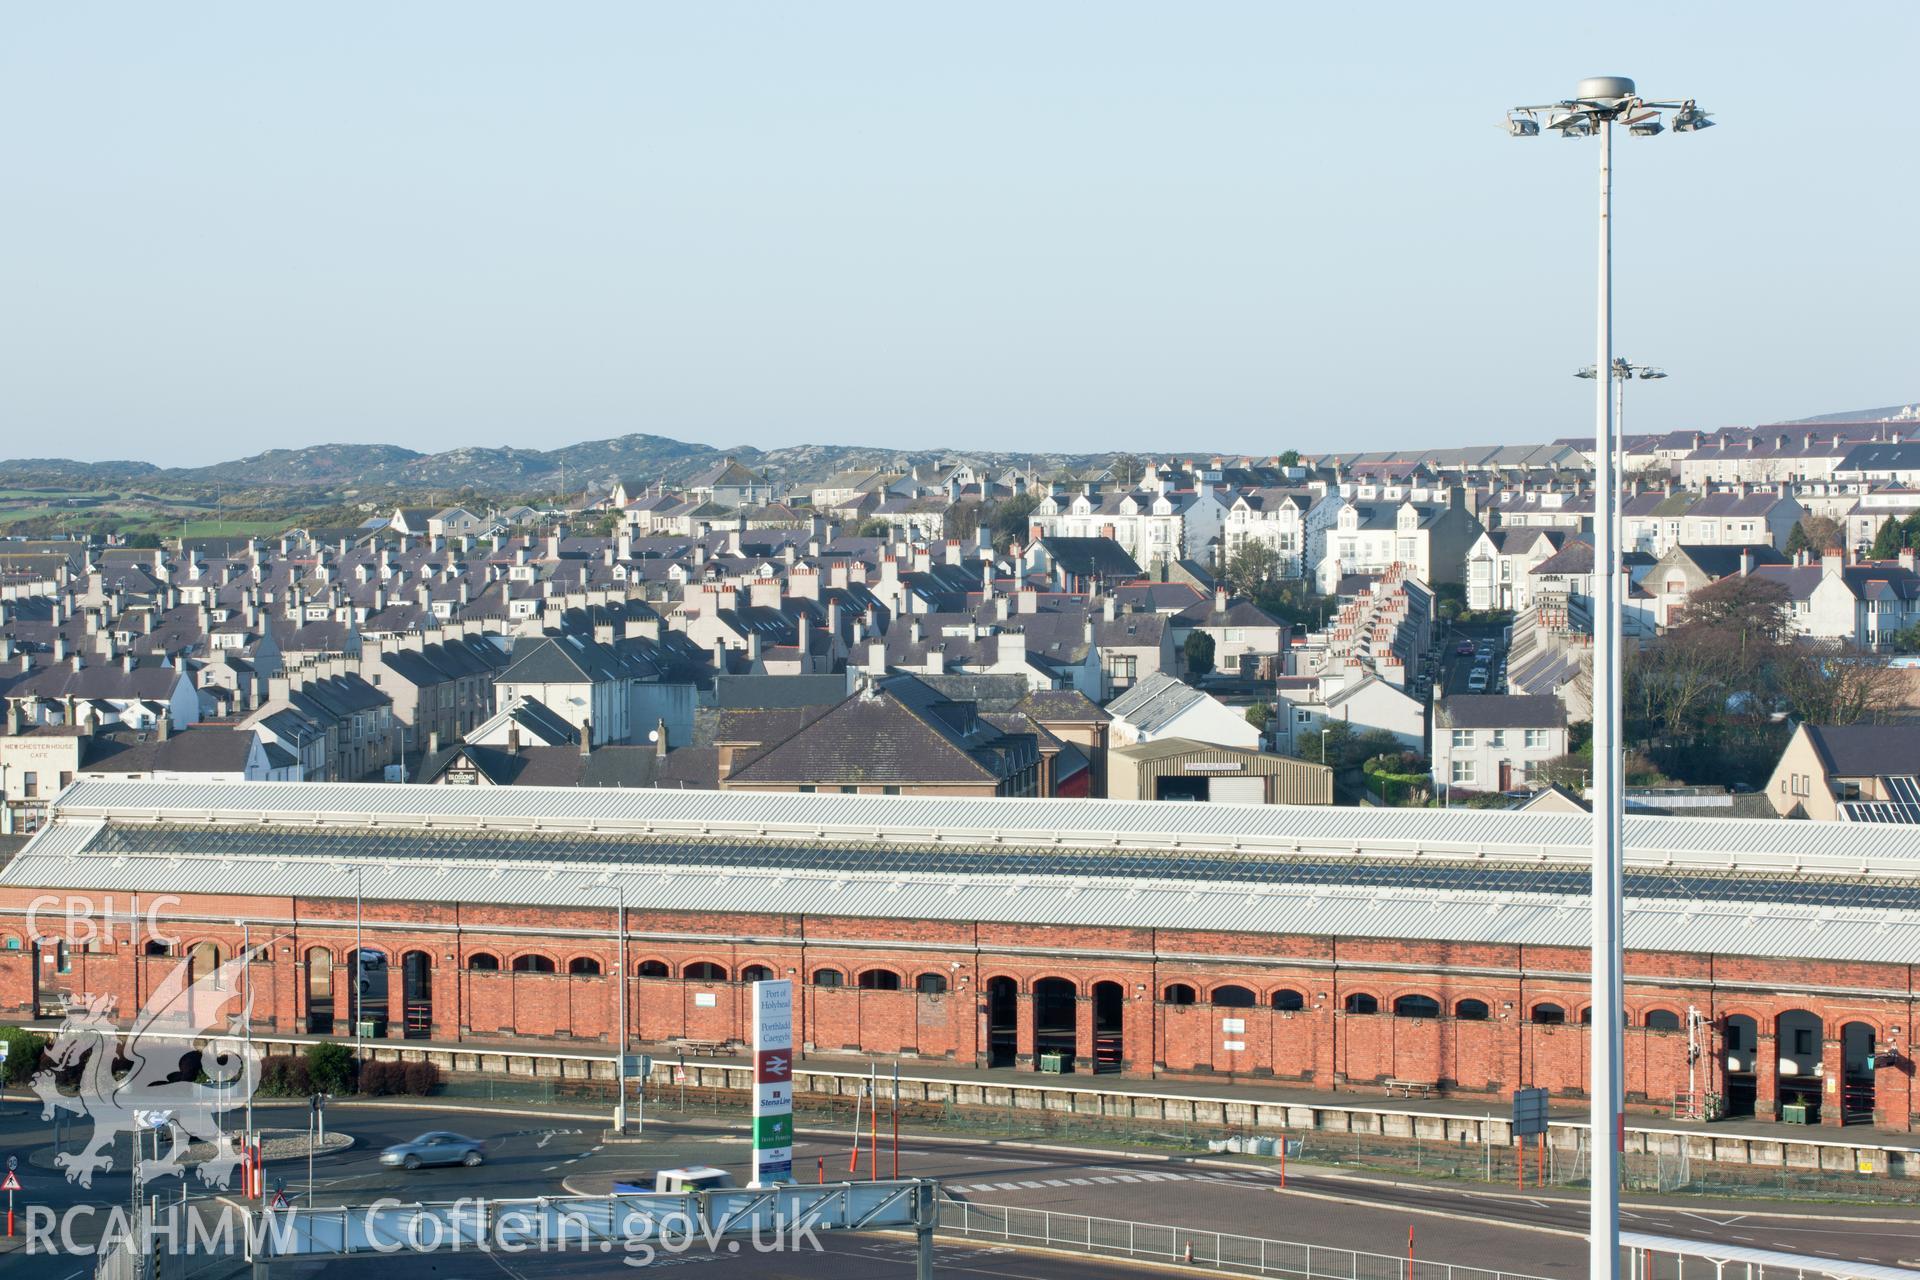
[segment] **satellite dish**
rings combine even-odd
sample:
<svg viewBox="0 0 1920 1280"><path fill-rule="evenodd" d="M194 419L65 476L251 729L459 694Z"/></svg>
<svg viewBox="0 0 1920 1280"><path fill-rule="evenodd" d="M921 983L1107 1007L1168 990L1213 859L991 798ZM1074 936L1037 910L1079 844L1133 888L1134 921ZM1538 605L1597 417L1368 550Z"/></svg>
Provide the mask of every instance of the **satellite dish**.
<svg viewBox="0 0 1920 1280"><path fill-rule="evenodd" d="M658 730L653 730L648 732L648 741L651 743L657 743L659 739L659 735Z"/></svg>

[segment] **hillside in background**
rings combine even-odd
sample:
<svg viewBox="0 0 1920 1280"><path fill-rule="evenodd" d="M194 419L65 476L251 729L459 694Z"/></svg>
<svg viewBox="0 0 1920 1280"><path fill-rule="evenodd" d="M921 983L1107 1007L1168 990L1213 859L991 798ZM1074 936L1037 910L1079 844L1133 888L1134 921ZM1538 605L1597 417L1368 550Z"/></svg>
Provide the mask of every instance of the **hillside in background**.
<svg viewBox="0 0 1920 1280"><path fill-rule="evenodd" d="M858 467L900 469L919 464L965 461L994 470L1030 464L1046 472L1105 464L1118 455L1110 451L1065 454L935 447L904 449L854 445L800 444L765 450L746 446L726 449L639 433L547 449L471 447L426 454L394 445L332 444L277 450L197 468L165 468L133 460L90 462L53 458L0 460L0 487L82 491L129 488L177 493L298 490L328 492L344 497L372 498L378 490L425 493L471 492L504 496L580 491L624 479L681 481L728 456L782 484L799 484ZM1795 420L1804 423L1920 419L1920 404L1827 414ZM1275 439L1274 452L1289 446L1287 441ZM1368 447L1357 434L1353 447Z"/></svg>
<svg viewBox="0 0 1920 1280"><path fill-rule="evenodd" d="M722 449L641 433L549 450L471 447L426 454L391 445L331 444L268 452L204 467L165 469L137 461L86 462L43 458L0 461L0 486L80 490L129 486L172 491L259 489L317 489L364 495L379 488L436 492L470 490L501 495L580 490L622 479L681 481L728 456L785 484L818 480L848 468L901 467L960 459L995 469L1031 463L1045 469L1076 468L1111 458L1114 454L1016 454L1002 451L929 448L906 450L865 446L804 444L764 450L749 447Z"/></svg>

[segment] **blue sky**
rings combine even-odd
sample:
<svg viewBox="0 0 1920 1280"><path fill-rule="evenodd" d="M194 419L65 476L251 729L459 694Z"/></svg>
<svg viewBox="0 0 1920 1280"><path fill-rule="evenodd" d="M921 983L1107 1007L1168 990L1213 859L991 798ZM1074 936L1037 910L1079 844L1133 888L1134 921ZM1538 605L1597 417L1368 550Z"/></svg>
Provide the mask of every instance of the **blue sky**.
<svg viewBox="0 0 1920 1280"><path fill-rule="evenodd" d="M1628 429L1722 425L1887 404L1920 396L1920 132L1909 104L1920 7L1909 3L1611 6L1030 3L345 3L12 5L0 51L0 111L10 123L0 170L0 456L140 457L178 465L321 441L548 446L637 430L723 444L887 442L1072 450L1375 447L1545 439L1591 429L1586 384L1568 375L1592 356L1595 146L1556 139L1512 141L1497 127L1508 104L1561 97L1584 74L1631 74L1648 94L1695 95L1724 127L1618 145L1618 346L1673 375L1630 395Z"/></svg>

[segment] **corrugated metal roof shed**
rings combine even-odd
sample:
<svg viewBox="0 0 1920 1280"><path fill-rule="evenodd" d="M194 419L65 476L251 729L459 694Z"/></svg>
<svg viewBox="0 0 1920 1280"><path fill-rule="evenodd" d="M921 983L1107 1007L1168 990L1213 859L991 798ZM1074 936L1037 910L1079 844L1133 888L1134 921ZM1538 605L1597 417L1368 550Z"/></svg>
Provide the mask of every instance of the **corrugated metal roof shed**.
<svg viewBox="0 0 1920 1280"><path fill-rule="evenodd" d="M556 788L462 788L363 783L176 783L91 781L74 784L56 802L58 815L119 820L470 827L706 834L886 834L891 840L1100 847L1322 849L1383 856L1449 855L1585 863L1591 820L1581 815L1488 811L1212 805L1098 800L1021 800ZM1625 827L1629 862L1770 871L1825 869L1848 874L1920 875L1920 845L1904 830L1868 825L1776 820L1628 816Z"/></svg>
<svg viewBox="0 0 1920 1280"><path fill-rule="evenodd" d="M608 886L624 886L629 904L664 910L835 914L892 919L942 919L1585 946L1589 921L1577 864L1587 820L1577 815L1462 814L1133 803L699 794L361 785L80 783L60 797L54 820L0 875L0 884L107 892L346 896L350 878L372 899L543 905L603 905ZM1920 953L1920 884L1912 854L1876 875L1859 874L1873 859L1829 833L1881 835L1880 829L1798 823L1630 818L1631 831L1684 835L1694 858L1636 857L1625 934L1633 949L1905 963ZM1829 845L1826 867L1790 850L1794 832ZM1769 875L1710 873L1760 859ZM1429 822L1450 838L1437 843L1413 829ZM1851 857L1852 877L1835 873Z"/></svg>

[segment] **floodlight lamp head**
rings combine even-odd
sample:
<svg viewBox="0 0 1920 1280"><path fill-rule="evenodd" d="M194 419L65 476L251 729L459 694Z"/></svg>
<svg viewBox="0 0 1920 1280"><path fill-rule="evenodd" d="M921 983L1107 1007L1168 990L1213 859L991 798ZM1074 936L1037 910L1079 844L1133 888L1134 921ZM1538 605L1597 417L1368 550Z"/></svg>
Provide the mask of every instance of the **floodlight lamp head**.
<svg viewBox="0 0 1920 1280"><path fill-rule="evenodd" d="M1516 137L1537 137L1540 131L1540 125L1538 120L1530 117L1510 115L1506 121L1506 127L1510 135Z"/></svg>
<svg viewBox="0 0 1920 1280"><path fill-rule="evenodd" d="M1596 367L1592 365L1588 365L1576 371L1575 376L1584 379L1592 379L1596 377Z"/></svg>
<svg viewBox="0 0 1920 1280"><path fill-rule="evenodd" d="M1688 103L1675 113L1672 123L1673 130L1677 133L1693 132L1712 127L1713 123L1708 114L1700 110L1693 103Z"/></svg>
<svg viewBox="0 0 1920 1280"><path fill-rule="evenodd" d="M1577 87L1575 96L1577 100L1590 101L1615 101L1635 97L1635 82L1630 78L1614 76L1582 78Z"/></svg>
<svg viewBox="0 0 1920 1280"><path fill-rule="evenodd" d="M1642 380L1651 380L1664 379L1669 376L1662 370L1654 368L1641 368L1639 375Z"/></svg>
<svg viewBox="0 0 1920 1280"><path fill-rule="evenodd" d="M1657 136L1664 131L1664 126L1659 120L1645 120L1629 126L1629 132L1632 136L1647 137Z"/></svg>

